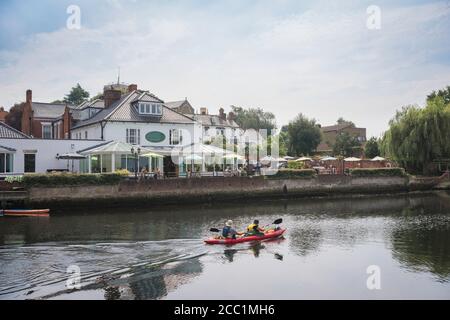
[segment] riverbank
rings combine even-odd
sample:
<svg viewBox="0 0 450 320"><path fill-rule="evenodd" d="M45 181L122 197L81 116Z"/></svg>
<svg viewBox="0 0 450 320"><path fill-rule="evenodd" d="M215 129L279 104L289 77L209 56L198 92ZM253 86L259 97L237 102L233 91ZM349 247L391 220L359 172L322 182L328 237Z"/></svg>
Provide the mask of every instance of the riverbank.
<svg viewBox="0 0 450 320"><path fill-rule="evenodd" d="M130 205L139 206L197 203L211 203L257 199L276 199L306 197L320 197L373 194L402 193L450 188L450 180L446 177L415 178L410 176L398 177L362 177L331 175L325 175L308 178L286 179L277 179L261 177L206 177L194 179L180 179L133 181L124 181L114 184L103 185L51 186L33 186L24 191L12 192L0 192L0 198L3 207L37 207L60 208L65 206L78 207L91 207L100 206L105 207L126 206Z"/></svg>

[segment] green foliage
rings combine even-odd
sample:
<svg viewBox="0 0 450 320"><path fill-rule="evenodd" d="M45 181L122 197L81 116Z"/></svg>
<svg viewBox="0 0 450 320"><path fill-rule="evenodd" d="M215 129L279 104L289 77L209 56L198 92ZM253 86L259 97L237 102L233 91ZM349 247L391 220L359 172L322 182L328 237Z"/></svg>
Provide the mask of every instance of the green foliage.
<svg viewBox="0 0 450 320"><path fill-rule="evenodd" d="M309 119L300 113L293 121L289 123L287 130L288 142L288 150L289 154L297 156L305 155L309 155L316 149L319 144L321 140L321 132L320 128L316 123L316 119Z"/></svg>
<svg viewBox="0 0 450 320"><path fill-rule="evenodd" d="M445 105L450 103L450 86L448 86L444 89L439 90L437 91L438 92L434 91L429 95L427 97L427 102L429 102L433 100L437 97L441 97L443 100Z"/></svg>
<svg viewBox="0 0 450 320"><path fill-rule="evenodd" d="M303 169L305 168L305 164L304 162L288 161L288 168L291 169Z"/></svg>
<svg viewBox="0 0 450 320"><path fill-rule="evenodd" d="M270 178L283 179L297 179L308 178L312 178L316 177L317 174L315 170L311 169L279 169L275 175L269 176Z"/></svg>
<svg viewBox="0 0 450 320"><path fill-rule="evenodd" d="M387 176L398 176L402 177L406 175L405 170L402 168L356 168L354 169L350 169L350 172L351 176L362 177Z"/></svg>
<svg viewBox="0 0 450 320"><path fill-rule="evenodd" d="M6 124L7 124L16 129L20 131L21 131L22 127L22 118L23 110L25 103L19 103L10 108L9 113L6 115L5 120Z"/></svg>
<svg viewBox="0 0 450 320"><path fill-rule="evenodd" d="M23 176L6 176L5 178L5 182L12 183L16 182L21 183L23 180Z"/></svg>
<svg viewBox="0 0 450 320"><path fill-rule="evenodd" d="M346 120L342 117L341 117L337 120L337 124L341 125L342 124L348 124L353 127L355 127L355 125L352 121L348 121Z"/></svg>
<svg viewBox="0 0 450 320"><path fill-rule="evenodd" d="M381 144L381 150L382 154L392 159L404 167L410 172L420 172L424 174L429 174L434 171L433 160L445 158L450 158L450 103L445 103L445 99L440 96L428 99L425 109L414 106L403 107L402 111L397 111L396 116L389 122L389 128L383 136Z"/></svg>
<svg viewBox="0 0 450 320"><path fill-rule="evenodd" d="M336 138L335 144L333 146L333 153L336 155L340 155L345 157L349 157L354 155L355 153L355 149L358 149L361 145L357 138L351 135L347 132L341 132Z"/></svg>
<svg viewBox="0 0 450 320"><path fill-rule="evenodd" d="M75 105L79 105L89 99L90 94L81 87L79 83L74 87L73 87L68 95L64 98L64 102L70 104Z"/></svg>
<svg viewBox="0 0 450 320"><path fill-rule="evenodd" d="M366 143L364 152L366 157L369 158L373 158L380 155L379 144L378 146L378 141L375 137L371 137Z"/></svg>
<svg viewBox="0 0 450 320"><path fill-rule="evenodd" d="M23 184L28 187L35 186L46 186L50 187L59 186L86 185L103 185L118 184L121 180L123 176L122 174L66 174L28 174L23 177Z"/></svg>
<svg viewBox="0 0 450 320"><path fill-rule="evenodd" d="M261 129L266 129L269 135L272 130L276 128L276 122L275 115L270 112L266 112L261 108L253 108L245 109L241 107L232 106L232 109L236 116L235 121L241 128L245 130L250 129L260 130Z"/></svg>

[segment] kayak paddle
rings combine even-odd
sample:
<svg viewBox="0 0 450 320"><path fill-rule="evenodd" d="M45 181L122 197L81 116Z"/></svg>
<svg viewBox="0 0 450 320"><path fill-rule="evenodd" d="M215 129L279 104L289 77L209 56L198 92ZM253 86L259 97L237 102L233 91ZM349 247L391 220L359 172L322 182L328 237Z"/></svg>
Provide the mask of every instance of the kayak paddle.
<svg viewBox="0 0 450 320"><path fill-rule="evenodd" d="M278 219L273 222L273 224L278 225L282 223L283 219L281 218ZM220 232L222 231L216 228L212 228L211 227L210 232Z"/></svg>

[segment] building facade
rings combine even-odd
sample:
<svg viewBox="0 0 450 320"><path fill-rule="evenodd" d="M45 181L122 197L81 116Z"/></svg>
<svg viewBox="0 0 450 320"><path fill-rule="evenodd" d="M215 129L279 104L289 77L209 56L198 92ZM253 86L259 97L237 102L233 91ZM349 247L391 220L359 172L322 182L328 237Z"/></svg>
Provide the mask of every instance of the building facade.
<svg viewBox="0 0 450 320"><path fill-rule="evenodd" d="M29 136L40 139L66 139L70 138L71 116L70 106L63 103L50 103L32 102L32 91L27 89L26 96L26 100L24 104L21 122L21 129L23 133Z"/></svg>
<svg viewBox="0 0 450 320"><path fill-rule="evenodd" d="M325 126L321 127L322 135L322 141L316 149L316 153L320 154L324 154L333 155L333 147L336 142L336 138L341 134L345 132L354 137L362 144L359 150L355 150L355 156L361 154L364 146L367 140L366 135L366 128L359 128L355 126L351 123L345 123L329 126Z"/></svg>

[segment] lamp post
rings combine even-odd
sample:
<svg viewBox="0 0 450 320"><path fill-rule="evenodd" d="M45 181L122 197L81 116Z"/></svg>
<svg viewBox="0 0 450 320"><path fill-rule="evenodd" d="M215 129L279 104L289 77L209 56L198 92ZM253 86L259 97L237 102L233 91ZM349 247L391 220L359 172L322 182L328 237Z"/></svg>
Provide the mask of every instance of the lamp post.
<svg viewBox="0 0 450 320"><path fill-rule="evenodd" d="M133 146L131 149L131 153L134 157L135 161L134 172L135 170L135 178L137 181L138 167L138 158L141 151L140 147L139 146L136 150Z"/></svg>

